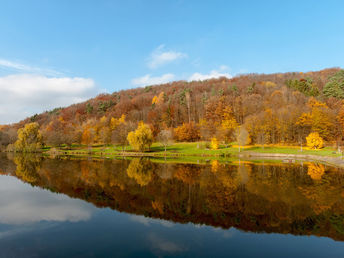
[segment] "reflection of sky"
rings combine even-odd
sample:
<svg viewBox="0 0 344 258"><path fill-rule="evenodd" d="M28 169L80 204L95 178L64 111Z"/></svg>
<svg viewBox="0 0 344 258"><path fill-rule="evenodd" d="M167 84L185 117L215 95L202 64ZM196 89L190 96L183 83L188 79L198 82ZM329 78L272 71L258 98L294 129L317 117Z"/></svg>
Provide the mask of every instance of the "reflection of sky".
<svg viewBox="0 0 344 258"><path fill-rule="evenodd" d="M146 226L148 226L152 224L159 224L166 227L173 227L174 225L175 224L171 222L166 220L156 219L151 218L143 216L135 215L131 215L130 218L131 220L142 224Z"/></svg>
<svg viewBox="0 0 344 258"><path fill-rule="evenodd" d="M68 221L73 222L89 220L94 209L91 205L83 201L76 199L71 199L65 195L52 193L52 192L28 185L21 182L15 178L8 176L0 176L0 223L16 225L45 221L52 221L61 222Z"/></svg>

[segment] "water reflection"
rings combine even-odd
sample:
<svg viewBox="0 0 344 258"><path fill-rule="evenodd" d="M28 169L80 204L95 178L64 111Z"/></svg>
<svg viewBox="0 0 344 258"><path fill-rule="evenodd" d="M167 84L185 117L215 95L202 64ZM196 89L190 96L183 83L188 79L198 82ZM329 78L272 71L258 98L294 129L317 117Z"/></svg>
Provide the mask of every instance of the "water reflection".
<svg viewBox="0 0 344 258"><path fill-rule="evenodd" d="M114 160L100 160L44 159L37 157L2 157L0 169L2 173L20 178L24 182L89 202L99 207L107 207L132 214L131 220L148 226L157 223L172 228L174 222L185 223L204 224L227 229L233 227L250 232L272 232L285 234L326 236L336 240L344 240L344 176L340 169L312 163L296 164L255 164L248 162L241 162L233 165L223 164L215 160L207 165L183 164L164 162L153 162L148 159ZM88 220L92 213L92 208L80 200L67 198L63 195L47 194L40 195L40 190L36 188L25 193L26 198L21 200L14 195L8 196L5 192L16 192L5 187L11 187L11 177L0 180L1 198L0 223L22 223L42 220L69 221ZM186 250L183 246L153 234L148 237L154 250L164 250L168 252ZM8 201L9 199L20 200L14 204ZM160 219L153 222L150 218Z"/></svg>
<svg viewBox="0 0 344 258"><path fill-rule="evenodd" d="M65 221L75 222L80 221L85 221L90 218L94 208L90 205L81 200L73 199L61 194L58 195L38 188L34 188L29 185L18 182L15 178L7 176L0 176L0 223L15 225L25 224L43 221L56 221L60 222Z"/></svg>

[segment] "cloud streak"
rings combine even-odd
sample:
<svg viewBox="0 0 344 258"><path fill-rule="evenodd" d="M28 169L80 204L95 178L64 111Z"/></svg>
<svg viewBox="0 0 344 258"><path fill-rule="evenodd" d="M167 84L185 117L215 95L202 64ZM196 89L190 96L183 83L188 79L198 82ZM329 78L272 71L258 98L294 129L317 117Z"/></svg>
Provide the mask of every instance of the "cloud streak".
<svg viewBox="0 0 344 258"><path fill-rule="evenodd" d="M52 69L41 68L33 66L31 66L17 62L9 61L11 60L1 59L0 57L0 69L4 69L12 71L14 71L22 73L29 73L42 74L50 76L59 76L63 74L59 72Z"/></svg>
<svg viewBox="0 0 344 258"><path fill-rule="evenodd" d="M151 74L148 74L138 78L135 78L131 81L133 85L142 87L145 86L150 85L154 85L166 83L171 81L174 80L175 76L175 75L171 73L167 73L160 76L152 77Z"/></svg>
<svg viewBox="0 0 344 258"><path fill-rule="evenodd" d="M165 50L165 45L161 45L153 51L150 56L147 64L150 69L155 69L177 60L180 59L186 58L188 56L184 53L171 50Z"/></svg>

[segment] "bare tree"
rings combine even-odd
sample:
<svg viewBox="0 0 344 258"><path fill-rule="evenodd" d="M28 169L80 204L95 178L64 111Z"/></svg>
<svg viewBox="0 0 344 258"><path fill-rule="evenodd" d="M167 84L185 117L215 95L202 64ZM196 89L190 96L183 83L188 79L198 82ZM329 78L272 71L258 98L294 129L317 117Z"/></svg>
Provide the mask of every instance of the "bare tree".
<svg viewBox="0 0 344 258"><path fill-rule="evenodd" d="M171 130L165 129L167 130L163 130L158 134L157 139L161 144L164 148L166 153L167 146L171 145L173 142L173 135Z"/></svg>
<svg viewBox="0 0 344 258"><path fill-rule="evenodd" d="M112 143L118 145L122 147L122 151L124 152L125 148L128 144L128 140L127 139L128 133L134 130L135 130L135 124L131 122L125 122L127 123L123 123L117 126L115 130L112 131L111 140Z"/></svg>
<svg viewBox="0 0 344 258"><path fill-rule="evenodd" d="M248 131L242 126L241 126L237 129L236 134L236 136L237 142L239 146L239 153L241 149L241 146L243 146L249 143L250 139Z"/></svg>

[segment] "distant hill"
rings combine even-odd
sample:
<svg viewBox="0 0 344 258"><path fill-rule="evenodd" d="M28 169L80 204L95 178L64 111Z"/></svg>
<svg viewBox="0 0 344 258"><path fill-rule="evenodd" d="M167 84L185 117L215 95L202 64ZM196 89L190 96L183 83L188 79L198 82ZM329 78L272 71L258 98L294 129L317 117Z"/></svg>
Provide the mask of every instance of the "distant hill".
<svg viewBox="0 0 344 258"><path fill-rule="evenodd" d="M230 79L226 78L213 79L202 81L177 81L165 84L149 86L142 88L124 90L110 94L102 94L85 102L72 105L68 107L56 109L35 115L12 125L2 127L2 132L6 133L10 130L17 129L30 122L37 122L42 130L58 121L65 124L71 125L78 130L87 124L94 124L102 118L108 120L113 117L118 118L125 114L126 121L137 123L141 121L151 125L155 135L163 128L174 128L184 123L194 122L196 124L203 120L216 122L216 110L224 107L219 107L219 103L224 106L231 107L229 111L239 125L245 124L249 127L255 124L272 122L274 118L277 128L265 130L270 130L266 142L297 142L296 130L302 130L290 125L296 123L303 112L312 113L311 107L307 103L313 98L327 105L326 115L332 119L339 113L341 106L341 99L333 97L331 91L324 91L325 86L334 75L341 71L339 67L319 71L306 73L298 72L267 74L245 74ZM323 136L328 140L335 140L334 132L326 132ZM258 135L252 135L252 141L258 141ZM312 129L306 128L305 134ZM267 119L271 121L261 122Z"/></svg>

